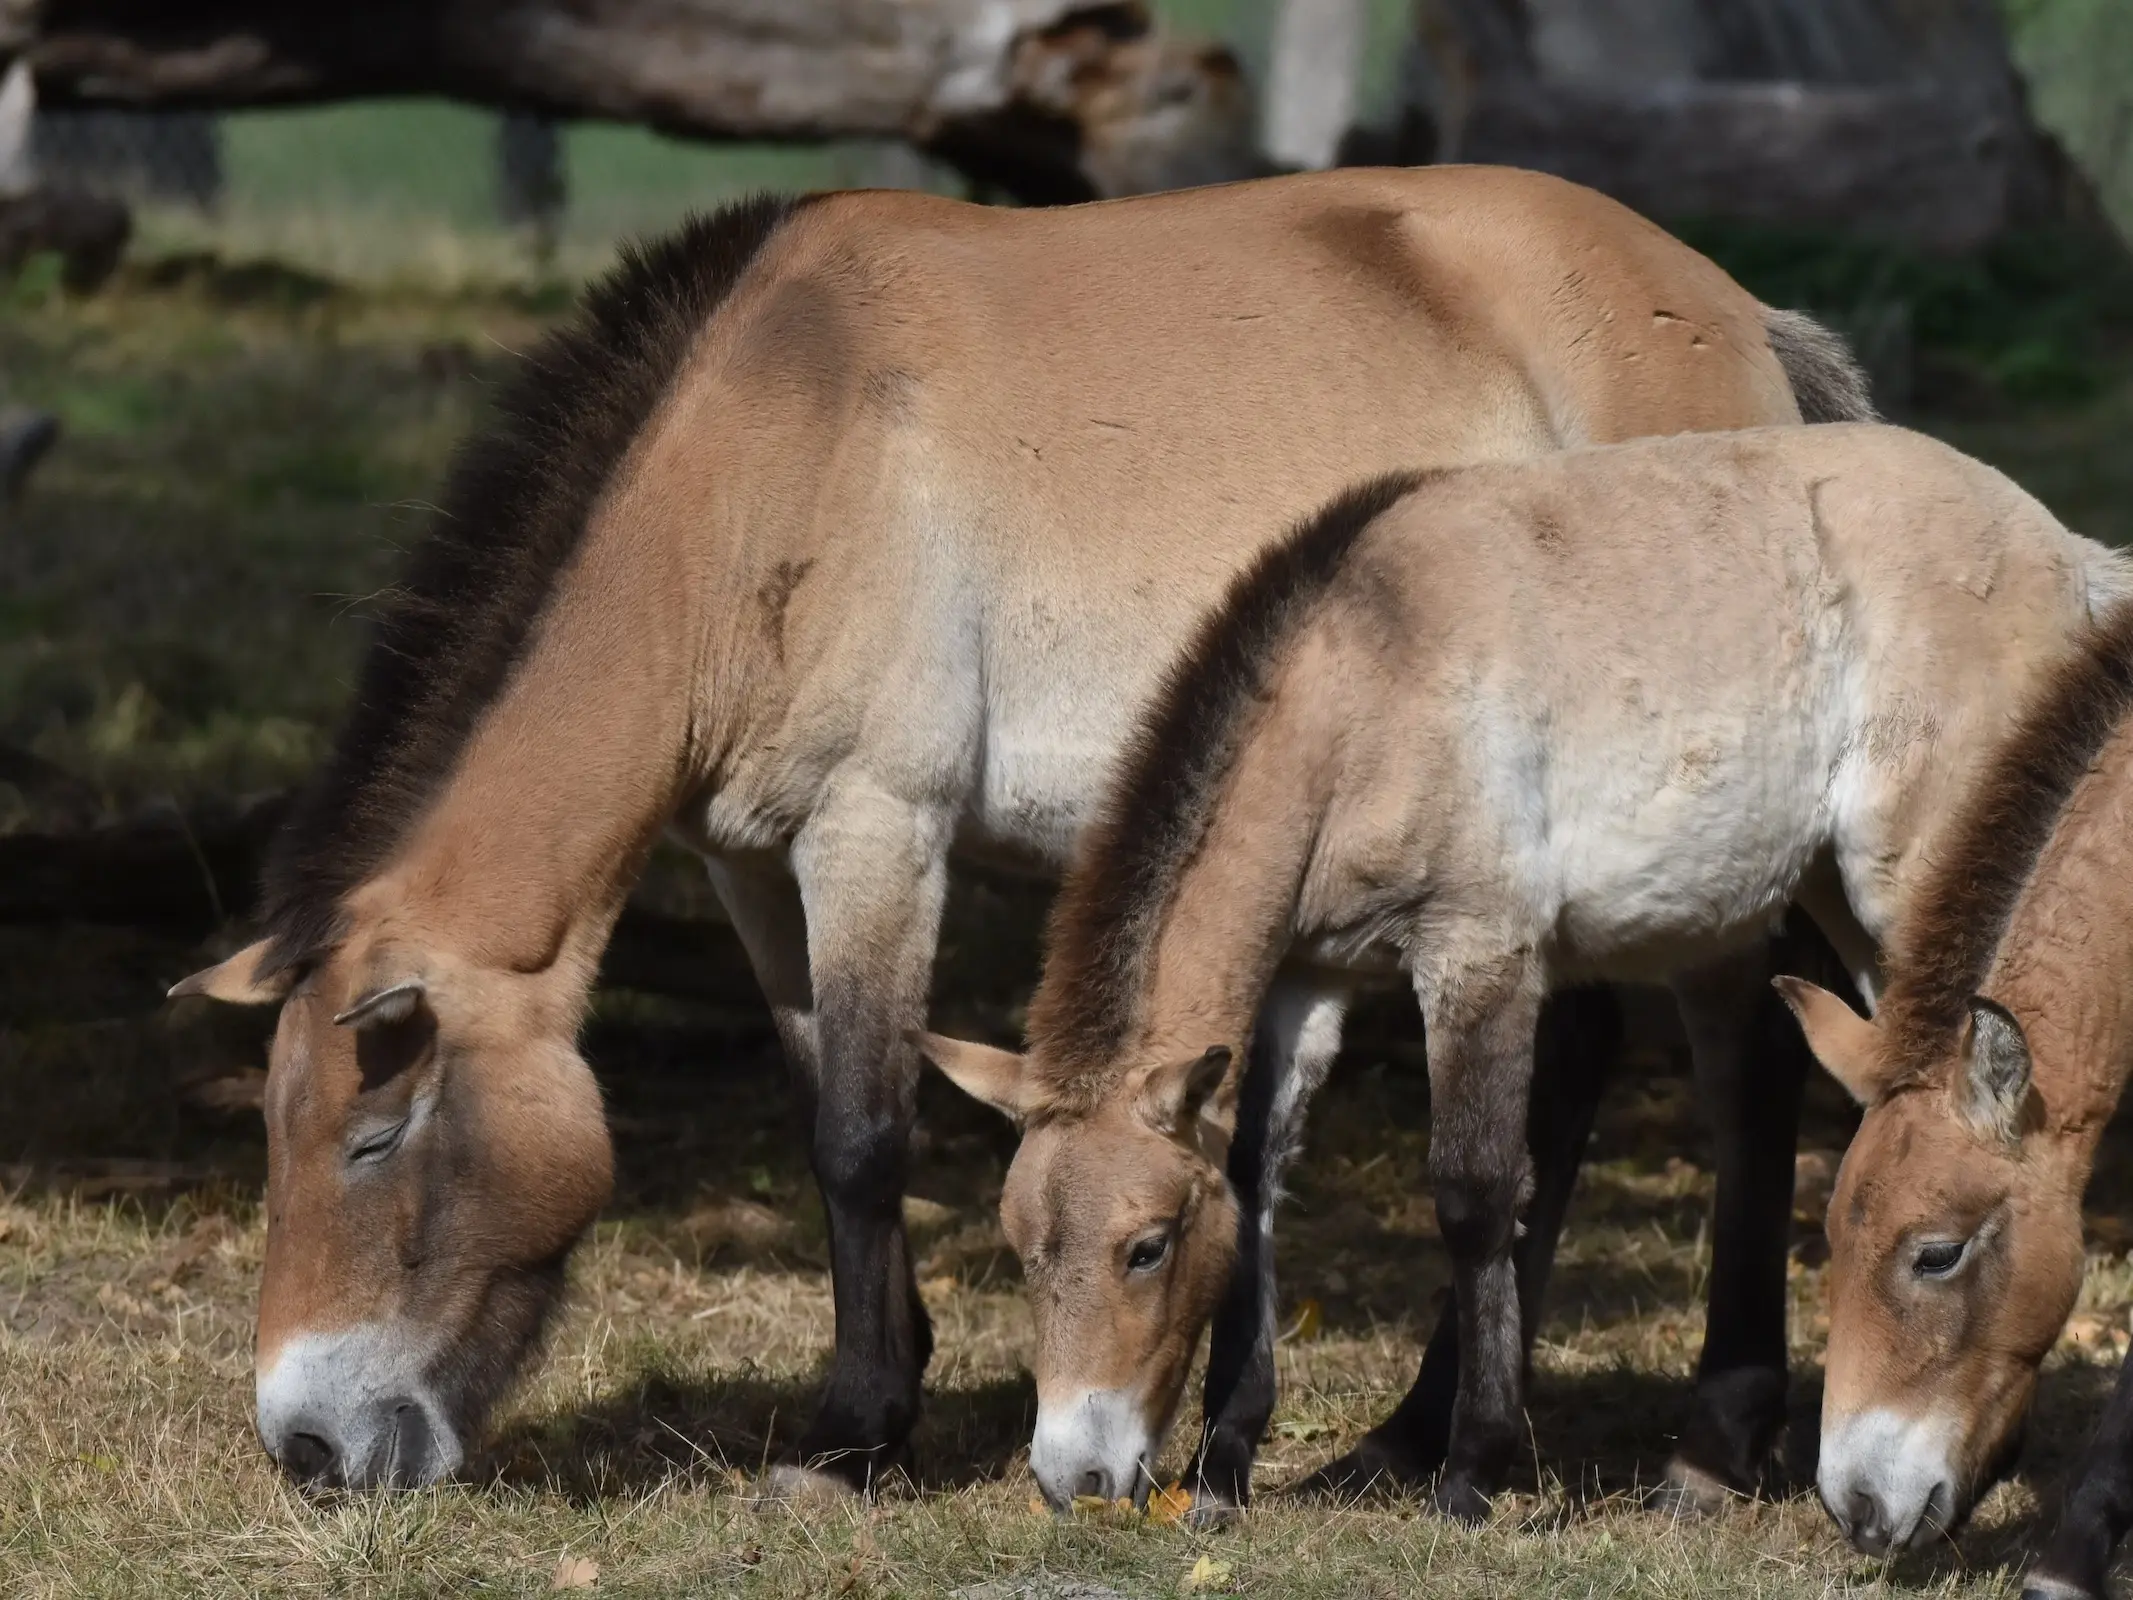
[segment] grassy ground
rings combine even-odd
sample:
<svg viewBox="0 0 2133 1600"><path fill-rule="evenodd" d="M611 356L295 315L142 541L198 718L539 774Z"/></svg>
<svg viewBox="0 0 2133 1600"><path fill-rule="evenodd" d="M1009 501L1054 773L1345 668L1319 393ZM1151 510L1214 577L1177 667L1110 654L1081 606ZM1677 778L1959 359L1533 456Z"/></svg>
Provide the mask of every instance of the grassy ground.
<svg viewBox="0 0 2133 1600"><path fill-rule="evenodd" d="M1069 1577L1127 1594L1813 1594L1875 1588L2002 1594L2123 1347L2133 1295L2133 1187L2100 1190L2084 1308L2048 1377L2032 1456L1959 1541L1886 1570L1849 1554L1811 1500L1784 1490L1706 1523L1672 1524L1639 1506L1679 1423L1699 1332L1707 1173L1678 1062L1654 1056L1610 1103L1537 1356L1532 1457L1490 1528L1466 1533L1403 1504L1342 1513L1270 1500L1233 1533L1032 1514L1023 1450L1032 1409L1015 1272L990 1216L1009 1141L982 1113L929 1088L916 1188L925 1292L940 1334L916 1487L874 1505L800 1514L750 1501L751 1470L804 1420L831 1329L822 1237L765 1019L607 997L588 1047L609 1089L622 1156L620 1197L579 1264L572 1314L465 1485L400 1497L304 1499L279 1483L249 1434L248 1319L262 1236L254 1199L263 1159L256 1114L242 1108L262 1042L253 1020L159 1009L157 995L202 952L136 935L76 928L0 931L0 1589L10 1594L537 1592L596 1571L599 1592L1065 1595ZM279 786L309 766L345 694L358 635L349 606L387 580L453 441L471 425L497 372L561 304L554 291L353 294L287 270L172 259L134 268L109 296L67 304L26 281L0 311L0 396L59 409L70 435L0 530L0 735L88 776L113 813ZM1405 1386L1444 1275L1422 1182L1427 1126L1415 1029L1395 1012L1362 1032L1327 1094L1282 1243L1285 1305L1306 1325L1281 1350L1284 1393L1264 1477L1277 1485L1349 1443ZM2133 380L2118 368L2079 399L2017 409L1976 391L1922 420L2008 467L2091 532L2133 539ZM956 1026L1011 1021L988 996L1027 972L1031 953L964 933L942 982L938 1008ZM1811 1205L1800 1222L1794 1482L1812 1445L1820 1272ZM1841 1105L1821 1093L1807 1143L1833 1153L1849 1132ZM0 789L0 829L43 822L37 797Z"/></svg>

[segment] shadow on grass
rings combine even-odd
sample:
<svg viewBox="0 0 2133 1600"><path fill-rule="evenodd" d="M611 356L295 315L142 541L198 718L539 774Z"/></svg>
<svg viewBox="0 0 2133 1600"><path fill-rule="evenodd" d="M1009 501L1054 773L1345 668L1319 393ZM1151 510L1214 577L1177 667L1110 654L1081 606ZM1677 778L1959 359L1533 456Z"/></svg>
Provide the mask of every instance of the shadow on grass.
<svg viewBox="0 0 2133 1600"><path fill-rule="evenodd" d="M589 1406L517 1418L499 1433L475 1475L500 1484L561 1494L578 1504L638 1495L667 1482L722 1483L736 1494L755 1494L765 1467L788 1457L820 1398L821 1378L772 1380L744 1371L706 1381L655 1372ZM907 1471L919 1492L950 1491L1002 1478L1026 1446L1035 1415L1034 1387L1025 1376L929 1393Z"/></svg>

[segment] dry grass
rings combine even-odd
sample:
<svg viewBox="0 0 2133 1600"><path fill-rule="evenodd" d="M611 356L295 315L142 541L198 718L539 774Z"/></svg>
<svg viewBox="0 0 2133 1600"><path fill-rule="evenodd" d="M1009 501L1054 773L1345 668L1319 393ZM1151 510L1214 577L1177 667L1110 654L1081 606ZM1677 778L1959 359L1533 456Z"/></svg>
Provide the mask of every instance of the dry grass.
<svg viewBox="0 0 2133 1600"><path fill-rule="evenodd" d="M211 1056L205 1016L119 1026L150 1037L99 1090L120 1125L141 1112L131 1164L66 1118L13 1174L19 1193L0 1208L0 1563L11 1595L545 1591L565 1558L596 1564L600 1592L802 1594L1062 1593L1069 1577L1135 1595L1178 1593L1203 1555L1226 1568L1225 1592L1269 1594L1815 1594L1881 1587L1966 1595L2006 1593L2041 1506L2123 1346L2133 1267L2100 1245L2074 1332L2050 1374L2034 1457L1957 1542L1888 1570L1850 1555L1810 1497L1775 1493L1707 1522L1674 1522L1640 1505L1682 1412L1699 1329L1706 1177L1678 1063L1655 1057L1612 1097L1578 1203L1537 1365L1532 1456L1489 1528L1465 1532L1408 1503L1342 1511L1269 1499L1236 1531L1206 1535L1121 1517L1059 1521L1033 1512L1023 1449L1032 1408L1018 1282L990 1215L1009 1144L987 1115L940 1090L927 1093L917 1175L923 1286L939 1335L916 1483L876 1503L800 1511L753 1500L754 1471L804 1420L832 1328L819 1217L795 1154L781 1072L761 1021L613 999L591 1034L622 1145L623 1195L578 1260L571 1313L464 1484L415 1495L306 1498L281 1483L249 1431L249 1314L262 1237L249 1186L259 1158L256 1119L178 1104L161 1115L174 1059ZM1410 1376L1443 1273L1420 1178L1427 1110L1413 1045L1393 1012L1389 1026L1367 1030L1328 1093L1283 1242L1285 1299L1321 1306L1321 1332L1281 1347L1282 1398L1262 1481L1278 1485L1335 1452L1381 1414ZM1811 1444L1820 1270L1797 1265L1795 1458ZM49 1106L22 1083L39 1053L18 1037L0 1058L7 1121ZM1810 1144L1833 1149L1847 1129L1835 1095L1817 1095ZM37 982L39 958L17 947L8 972ZM2098 1219L2098 1238L2127 1240L2116 1210ZM1815 1233L1803 1218L1800 1256L1814 1260Z"/></svg>
<svg viewBox="0 0 2133 1600"><path fill-rule="evenodd" d="M257 1067L262 1036L253 1020L158 1010L157 994L200 953L135 935L71 929L0 932L0 1590L25 1595L539 1592L593 1564L600 1593L1065 1595L1070 1578L1136 1596L1201 1591L1329 1595L2002 1593L2105 1386L2133 1298L2123 1137L2096 1198L2098 1247L2080 1318L2049 1375L2030 1460L1958 1541L1888 1570L1850 1555L1810 1499L1779 1492L1707 1522L1672 1523L1640 1507L1682 1415L1699 1329L1707 1178L1679 1064L1655 1060L1609 1104L1538 1352L1531 1460L1490 1527L1470 1533L1404 1504L1341 1512L1269 1498L1238 1530L1213 1535L1107 1517L1063 1522L1032 1513L1023 1449L1032 1408L1015 1271L990 1219L1008 1136L977 1110L929 1087L915 1190L925 1198L923 1287L940 1332L915 1486L875 1503L801 1512L751 1499L752 1473L804 1420L831 1331L821 1232L764 1018L679 1011L610 997L589 1042L614 1108L624 1179L615 1209L579 1260L572 1312L465 1483L419 1495L305 1499L272 1473L249 1432L248 1319L260 1248L257 1117L216 1108L200 1088ZM381 583L495 366L551 309L539 299L345 295L282 273L153 272L87 305L21 298L0 315L0 391L63 410L73 432L0 534L0 732L91 775L118 809L282 782L304 769L339 705L355 640L345 601ZM1363 1034L1328 1092L1282 1240L1285 1301L1321 1307L1320 1335L1282 1347L1283 1394L1263 1478L1276 1485L1330 1456L1385 1410L1410 1376L1444 1271L1421 1181L1428 1125L1411 1025L1397 1018ZM2086 412L1973 425L1969 435L2061 503L2123 518L2125 391ZM952 1026L1011 1024L1001 1004L1030 958L965 913L938 1002ZM1820 1281L1805 1223L1796 1292L1795 1483L1813 1435ZM1809 1143L1841 1148L1843 1109L1821 1097ZM0 793L0 828L32 818L35 801Z"/></svg>

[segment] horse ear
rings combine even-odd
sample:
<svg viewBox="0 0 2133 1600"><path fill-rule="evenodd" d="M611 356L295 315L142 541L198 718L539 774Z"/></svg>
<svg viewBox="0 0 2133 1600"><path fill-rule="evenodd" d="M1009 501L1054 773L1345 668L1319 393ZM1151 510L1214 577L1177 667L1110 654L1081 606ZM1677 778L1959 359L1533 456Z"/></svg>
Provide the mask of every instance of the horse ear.
<svg viewBox="0 0 2133 1600"><path fill-rule="evenodd" d="M2032 1081L2032 1061L2026 1038L2018 1021L2008 1010L1978 995L1972 999L1960 1053L1962 1069L1959 1092L1962 1113L1975 1129L2011 1142L2018 1140Z"/></svg>
<svg viewBox="0 0 2133 1600"><path fill-rule="evenodd" d="M233 1004L260 1005L281 1002L293 988L296 974L288 965L270 972L262 972L262 963L267 951L267 941L261 939L217 965L192 974L167 990L167 999L203 996Z"/></svg>
<svg viewBox="0 0 2133 1600"><path fill-rule="evenodd" d="M1861 1106L1870 1106L1881 1097L1886 1069L1882 1063L1879 1029L1838 996L1801 978L1780 975L1772 982L1797 1018L1811 1051L1823 1066Z"/></svg>
<svg viewBox="0 0 2133 1600"><path fill-rule="evenodd" d="M965 1092L1020 1125L1041 1106L1042 1097L1026 1056L999 1048L917 1031L910 1036L922 1056Z"/></svg>
<svg viewBox="0 0 2133 1600"><path fill-rule="evenodd" d="M1236 1111L1236 1081L1231 1069L1236 1055L1229 1046L1219 1045L1208 1048L1202 1055L1156 1068L1146 1081L1139 1100L1142 1112L1155 1128L1174 1137L1191 1138L1203 1115L1213 1121L1225 1137L1233 1134Z"/></svg>
<svg viewBox="0 0 2133 1600"><path fill-rule="evenodd" d="M360 996L333 1018L335 1026L362 1028L384 1026L405 1021L412 1016L425 997L425 985L418 979L407 979L374 988Z"/></svg>

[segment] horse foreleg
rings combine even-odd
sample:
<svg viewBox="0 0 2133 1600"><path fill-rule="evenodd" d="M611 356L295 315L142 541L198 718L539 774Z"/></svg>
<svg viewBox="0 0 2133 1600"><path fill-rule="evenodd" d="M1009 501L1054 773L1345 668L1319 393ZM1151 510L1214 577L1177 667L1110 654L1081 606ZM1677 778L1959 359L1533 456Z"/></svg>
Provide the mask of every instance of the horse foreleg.
<svg viewBox="0 0 2133 1600"><path fill-rule="evenodd" d="M792 869L804 922L812 1028L782 1028L802 1090L812 1168L826 1208L835 1312L835 1351L822 1404L773 1486L790 1491L827 1483L866 1491L882 1471L900 1461L919 1412L922 1373L931 1351L930 1324L919 1298L901 1210L919 1067L910 1036L922 1022L946 883L947 826L913 807L869 791L842 796L812 817L792 846ZM790 930L789 911L776 924Z"/></svg>
<svg viewBox="0 0 2133 1600"><path fill-rule="evenodd" d="M2108 1600L2108 1572L2117 1546L2133 1526L2133 1361L2122 1365L2117 1385L2088 1447L2054 1533L2044 1553L2025 1576L2023 1600Z"/></svg>
<svg viewBox="0 0 2133 1600"><path fill-rule="evenodd" d="M1439 1229L1451 1259L1458 1316L1459 1378L1445 1463L1432 1498L1440 1511L1469 1521L1486 1516L1489 1497L1501 1483L1523 1432L1523 1330L1513 1249L1519 1212L1530 1195L1531 1167L1525 1143L1543 977L1531 950L1507 950L1488 959L1439 969L1417 980L1425 1017L1431 1093L1430 1167Z"/></svg>
<svg viewBox="0 0 2133 1600"><path fill-rule="evenodd" d="M1552 994L1542 1008L1536 1032L1533 1088L1528 1109L1527 1144L1533 1167L1533 1193L1523 1212L1513 1254L1521 1313L1521 1361L1529 1356L1567 1210L1604 1086L1621 1047L1622 1017L1617 995L1603 986L1587 986ZM1444 1466L1452 1434L1452 1414L1459 1387L1459 1315L1455 1297L1446 1302L1424 1354L1416 1380L1395 1411L1351 1450L1298 1485L1299 1492L1355 1495L1378 1483L1389 1487L1424 1483Z"/></svg>
<svg viewBox="0 0 2133 1600"><path fill-rule="evenodd" d="M1692 1052L1698 1092L1716 1149L1716 1183L1706 1327L1691 1415L1666 1471L1667 1492L1688 1507L1710 1511L1729 1495L1753 1492L1766 1457L1785 1420L1787 1385L1787 1266L1797 1133L1808 1058L1799 1033L1770 985L1771 953L1762 946L1679 978L1673 985Z"/></svg>
<svg viewBox="0 0 2133 1600"><path fill-rule="evenodd" d="M1186 1481L1191 1486L1196 1520L1218 1520L1248 1502L1252 1464L1275 1404L1276 1291L1270 1232L1284 1176L1301 1149L1308 1106L1337 1056L1348 990L1318 986L1303 976L1278 978L1261 1011L1240 1096L1237 1131L1229 1152L1228 1173L1239 1204L1238 1252L1229 1285L1214 1319L1204 1394L1202 1439Z"/></svg>

